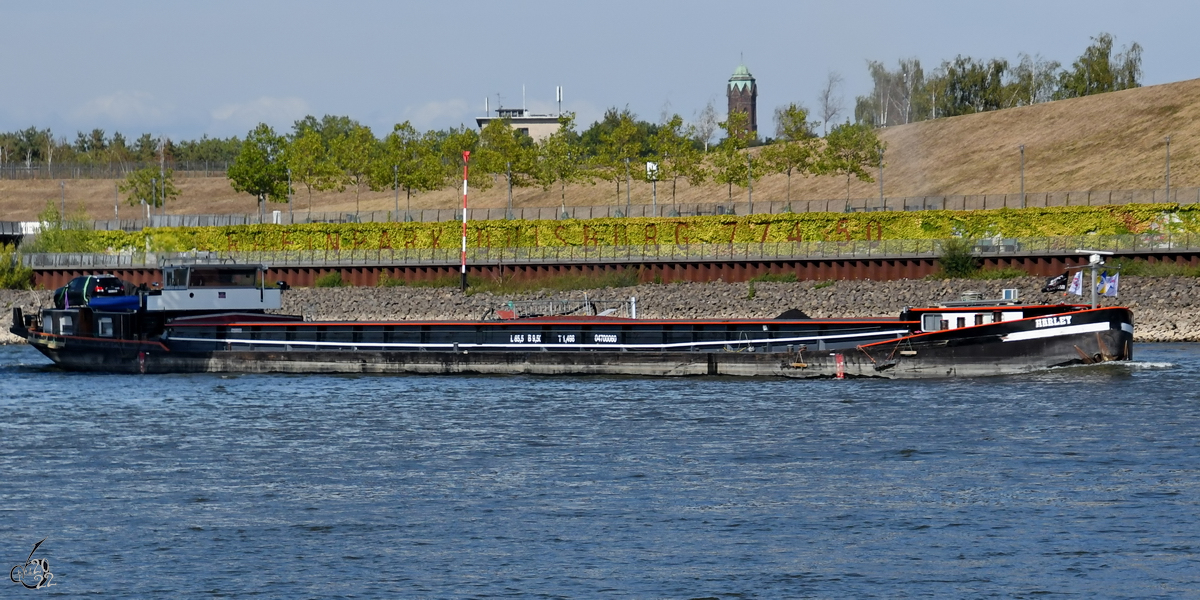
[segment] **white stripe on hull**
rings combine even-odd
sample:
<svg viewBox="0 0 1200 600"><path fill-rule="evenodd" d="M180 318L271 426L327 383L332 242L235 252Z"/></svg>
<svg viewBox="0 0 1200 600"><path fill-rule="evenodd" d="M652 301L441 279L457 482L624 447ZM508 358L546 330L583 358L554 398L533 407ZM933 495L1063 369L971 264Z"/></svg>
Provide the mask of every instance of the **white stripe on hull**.
<svg viewBox="0 0 1200 600"><path fill-rule="evenodd" d="M1016 332L1003 337L1002 341L1006 342L1046 338L1095 332L1106 331L1110 329L1110 324L1107 322L1095 323L1057 327Z"/></svg>
<svg viewBox="0 0 1200 600"><path fill-rule="evenodd" d="M689 348L699 346L738 346L768 344L773 345L804 342L843 340L855 338L872 338L882 336L904 336L908 330L883 331L817 336L688 342L661 344L563 344L541 343L491 344L467 343L396 343L374 342L335 342L268 340L257 340L233 338L206 338L172 337L163 341L201 342L252 345L268 345L302 347L405 348L474 349L499 348L508 349L524 348L533 351L544 349L564 350L579 349L601 349L614 350L631 349L644 350Z"/></svg>

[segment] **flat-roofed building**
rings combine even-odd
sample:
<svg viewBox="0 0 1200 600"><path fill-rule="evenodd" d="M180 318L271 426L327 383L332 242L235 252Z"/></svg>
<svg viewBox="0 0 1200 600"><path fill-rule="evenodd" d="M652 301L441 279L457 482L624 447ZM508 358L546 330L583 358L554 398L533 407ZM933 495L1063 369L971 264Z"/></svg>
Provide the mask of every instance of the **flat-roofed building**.
<svg viewBox="0 0 1200 600"><path fill-rule="evenodd" d="M558 115L534 115L524 108L497 108L495 116L478 117L476 121L481 130L494 120L501 119L508 120L512 128L528 135L536 142L549 136L558 131L560 126Z"/></svg>

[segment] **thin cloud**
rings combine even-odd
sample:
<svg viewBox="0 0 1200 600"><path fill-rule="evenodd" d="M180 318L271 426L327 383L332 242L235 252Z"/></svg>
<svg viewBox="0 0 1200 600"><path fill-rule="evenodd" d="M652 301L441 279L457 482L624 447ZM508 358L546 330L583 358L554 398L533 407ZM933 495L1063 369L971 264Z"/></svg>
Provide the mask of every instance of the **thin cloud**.
<svg viewBox="0 0 1200 600"><path fill-rule="evenodd" d="M107 95L92 98L76 108L72 113L73 117L79 120L92 122L107 121L119 124L134 124L161 123L172 114L172 107L149 93L135 90L124 90Z"/></svg>
<svg viewBox="0 0 1200 600"><path fill-rule="evenodd" d="M292 97L278 98L265 96L248 102L226 104L211 111L212 119L222 128L236 127L249 130L259 123L266 123L278 126L288 125L310 113L310 107L304 99Z"/></svg>
<svg viewBox="0 0 1200 600"><path fill-rule="evenodd" d="M451 121L457 119L461 119L470 112L468 104L465 100L459 99L450 99L452 100L428 102L414 109L406 109L404 113L415 126L422 129L431 127L440 122Z"/></svg>

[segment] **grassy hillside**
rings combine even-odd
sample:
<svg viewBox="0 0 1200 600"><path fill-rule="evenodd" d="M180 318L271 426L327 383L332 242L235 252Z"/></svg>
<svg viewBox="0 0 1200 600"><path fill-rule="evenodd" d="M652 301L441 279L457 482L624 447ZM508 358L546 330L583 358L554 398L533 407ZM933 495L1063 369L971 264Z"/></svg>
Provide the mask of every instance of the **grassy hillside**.
<svg viewBox="0 0 1200 600"><path fill-rule="evenodd" d="M1199 79L1032 106L892 127L879 134L886 143L885 195L902 196L1015 193L1019 191L1019 144L1026 147L1026 191L1031 192L1158 188L1163 186L1165 136L1171 135L1172 187L1200 187L1200 83ZM234 192L225 178L180 179L181 198L167 210L174 213L247 213L256 211L253 197ZM32 220L48 200L59 201L59 181L0 181L0 220ZM112 218L115 181L109 180L66 180L67 204L83 203L94 218ZM848 192L843 177L792 178L792 199L844 198ZM624 204L624 190L619 197L613 184L569 186L567 204L580 205ZM693 188L680 183L677 196L680 203L718 202L726 199L727 189L719 184ZM354 212L356 195L353 191L313 194L313 210ZM412 208L452 208L461 205L460 189L452 187L413 198ZM515 189L515 206L554 206L559 204L559 190ZM775 174L755 181L755 201L784 199L787 178ZM471 205L478 207L504 207L506 190L498 183L492 190L472 192ZM392 193L362 193L361 210L391 210L393 203ZM849 189L852 198L877 196L878 184L853 181ZM635 183L631 191L633 203L650 203L650 185ZM670 202L670 182L659 182L659 204ZM296 196L296 210L306 209L309 195L301 187ZM121 216L128 219L138 211L122 203ZM745 190L734 189L735 198L745 199Z"/></svg>

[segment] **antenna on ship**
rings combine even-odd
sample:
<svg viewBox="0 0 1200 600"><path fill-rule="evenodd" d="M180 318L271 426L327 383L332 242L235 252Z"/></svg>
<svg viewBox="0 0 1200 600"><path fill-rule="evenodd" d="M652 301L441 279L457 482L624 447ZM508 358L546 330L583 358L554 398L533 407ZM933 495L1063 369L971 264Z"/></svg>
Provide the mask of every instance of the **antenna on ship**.
<svg viewBox="0 0 1200 600"><path fill-rule="evenodd" d="M1091 289L1091 308L1095 309L1097 305L1096 275L1099 268L1105 264L1103 258L1105 256L1112 256L1114 252L1094 250L1078 249L1075 252L1089 255L1089 261L1088 266L1090 267L1091 277L1088 284Z"/></svg>

